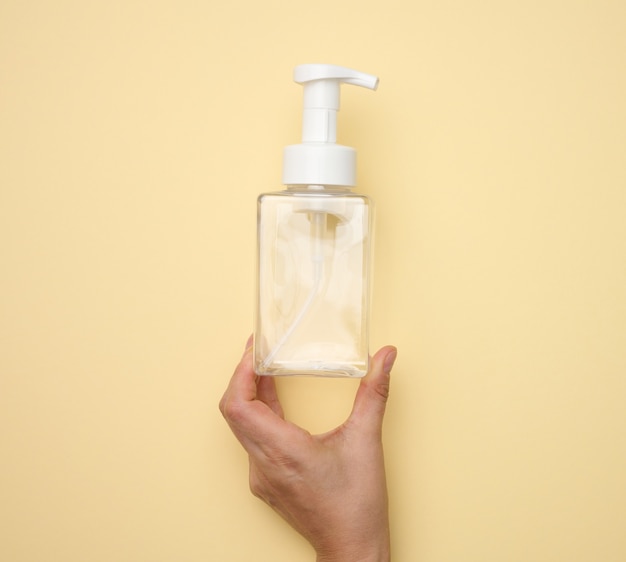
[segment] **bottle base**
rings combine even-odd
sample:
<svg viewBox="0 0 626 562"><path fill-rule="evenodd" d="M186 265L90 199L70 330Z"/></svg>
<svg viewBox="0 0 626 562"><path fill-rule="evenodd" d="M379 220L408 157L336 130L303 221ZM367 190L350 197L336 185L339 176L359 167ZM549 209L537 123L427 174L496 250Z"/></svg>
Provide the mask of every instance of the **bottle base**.
<svg viewBox="0 0 626 562"><path fill-rule="evenodd" d="M300 375L312 376L338 378L362 378L367 374L368 366L361 364L357 365L353 364L337 364L309 362L276 362L267 367L260 365L255 365L255 374L262 376L302 376Z"/></svg>

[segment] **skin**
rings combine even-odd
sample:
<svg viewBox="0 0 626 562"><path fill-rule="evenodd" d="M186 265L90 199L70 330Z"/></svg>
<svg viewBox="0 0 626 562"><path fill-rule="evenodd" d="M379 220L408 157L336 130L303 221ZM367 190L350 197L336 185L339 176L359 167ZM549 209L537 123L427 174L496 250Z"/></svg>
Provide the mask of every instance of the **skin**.
<svg viewBox="0 0 626 562"><path fill-rule="evenodd" d="M361 380L350 417L338 427L321 435L313 435L285 419L277 394L273 377L256 377L253 370L251 339L220 403L220 409L231 429L249 455L251 492L270 506L311 543L317 554L317 562L388 562L390 558L388 503L382 440L382 424L389 392L390 372L396 357L396 349L391 346L383 347L373 356L369 373Z"/></svg>

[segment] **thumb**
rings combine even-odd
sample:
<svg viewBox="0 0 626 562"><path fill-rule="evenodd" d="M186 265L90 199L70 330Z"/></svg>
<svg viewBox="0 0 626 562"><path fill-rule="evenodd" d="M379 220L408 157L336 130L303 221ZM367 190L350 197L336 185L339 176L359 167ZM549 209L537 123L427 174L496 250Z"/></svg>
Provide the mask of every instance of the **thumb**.
<svg viewBox="0 0 626 562"><path fill-rule="evenodd" d="M372 431L379 433L382 429L382 424L389 392L390 382L390 373L397 355L397 349L392 346L385 346L376 353L372 359L368 373L361 381L356 396L352 412L349 419L350 423L362 427L366 427Z"/></svg>

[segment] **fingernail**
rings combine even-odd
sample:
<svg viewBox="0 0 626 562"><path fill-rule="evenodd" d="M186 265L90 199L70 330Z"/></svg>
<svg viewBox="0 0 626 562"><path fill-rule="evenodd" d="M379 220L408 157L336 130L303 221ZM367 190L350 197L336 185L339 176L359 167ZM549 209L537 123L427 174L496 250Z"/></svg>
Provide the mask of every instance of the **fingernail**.
<svg viewBox="0 0 626 562"><path fill-rule="evenodd" d="M397 355L397 350L394 350L387 354L384 361L383 368L384 372L386 373L390 373L392 369L396 359Z"/></svg>
<svg viewBox="0 0 626 562"><path fill-rule="evenodd" d="M245 351L246 351L252 347L253 343L253 335L254 334L250 335L247 341L244 352Z"/></svg>

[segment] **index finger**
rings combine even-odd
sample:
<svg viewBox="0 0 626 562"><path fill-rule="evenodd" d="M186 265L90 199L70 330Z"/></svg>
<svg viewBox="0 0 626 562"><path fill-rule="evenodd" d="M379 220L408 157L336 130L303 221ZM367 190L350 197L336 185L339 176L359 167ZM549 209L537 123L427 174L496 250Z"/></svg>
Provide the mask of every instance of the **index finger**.
<svg viewBox="0 0 626 562"><path fill-rule="evenodd" d="M233 397L240 398L246 400L252 400L256 398L256 377L252 365L252 335L246 343L246 347L240 361L235 370L227 388L220 402L220 409L224 415L225 404Z"/></svg>
<svg viewBox="0 0 626 562"><path fill-rule="evenodd" d="M267 404L258 398L257 379L253 368L252 349L249 345L240 361L220 402L220 410L237 438L242 444L249 454L256 454L260 452L266 454L277 449L284 442L286 437L294 431L296 427L284 420Z"/></svg>

